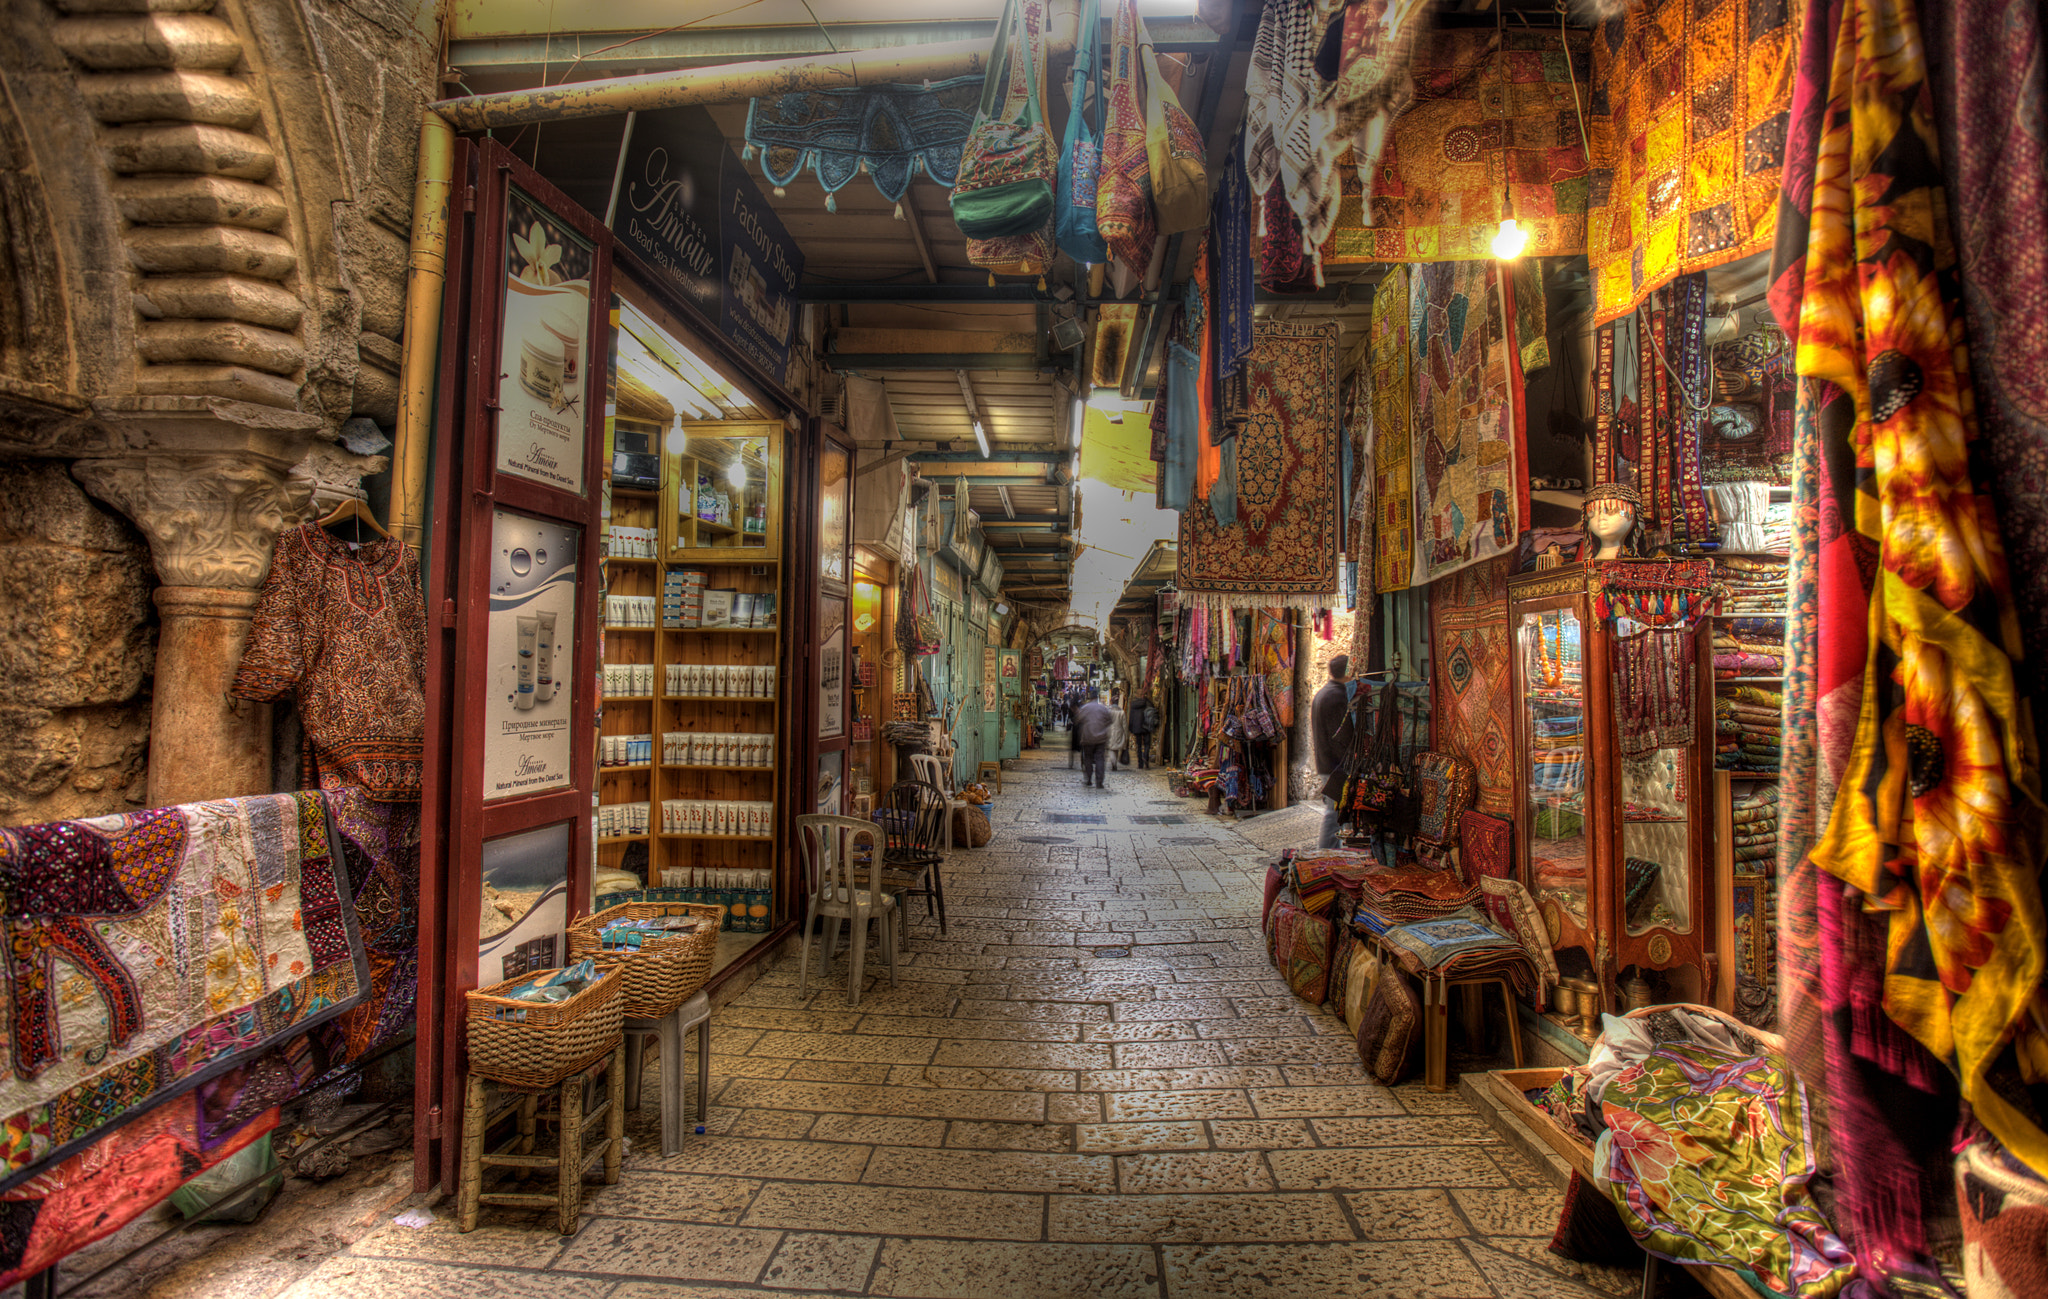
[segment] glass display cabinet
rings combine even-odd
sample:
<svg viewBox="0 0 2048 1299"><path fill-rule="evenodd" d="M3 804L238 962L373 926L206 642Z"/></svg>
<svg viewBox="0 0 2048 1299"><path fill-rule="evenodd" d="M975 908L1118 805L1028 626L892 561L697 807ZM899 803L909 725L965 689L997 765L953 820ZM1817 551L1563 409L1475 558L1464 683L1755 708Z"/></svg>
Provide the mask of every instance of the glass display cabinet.
<svg viewBox="0 0 2048 1299"><path fill-rule="evenodd" d="M1624 974L1646 976L1657 1000L1700 1000L1713 983L1713 958L1708 949L1711 864L1705 833L1710 817L1706 762L1712 751L1711 669L1697 627L1687 636L1686 651L1694 665L1692 731L1687 744L1624 757L1617 720L1616 644L1623 638L1648 632L1624 619L1594 618L1592 576L1582 565L1515 576L1508 583L1519 788L1515 833L1521 878L1535 899L1564 976L1595 980L1602 987L1601 1010L1618 1012L1625 1003L1618 986Z"/></svg>

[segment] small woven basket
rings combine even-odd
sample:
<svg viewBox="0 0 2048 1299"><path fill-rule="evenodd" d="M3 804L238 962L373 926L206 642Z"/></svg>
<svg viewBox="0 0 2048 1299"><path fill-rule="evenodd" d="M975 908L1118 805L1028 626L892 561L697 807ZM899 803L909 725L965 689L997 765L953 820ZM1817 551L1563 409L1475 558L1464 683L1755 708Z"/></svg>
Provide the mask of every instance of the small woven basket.
<svg viewBox="0 0 2048 1299"><path fill-rule="evenodd" d="M469 1071L503 1085L532 1090L546 1089L589 1066L617 1046L622 1037L625 979L617 970L605 970L584 992L558 1003L520 1001L497 995L548 972L532 972L466 993ZM499 1018L500 1012L523 1012L522 1018Z"/></svg>
<svg viewBox="0 0 2048 1299"><path fill-rule="evenodd" d="M662 1018L702 988L710 975L725 911L722 905L679 902L630 902L581 918L568 925L568 952L571 962L591 957L602 966L619 969L624 979L624 1016L638 1018ZM601 930L621 920L690 915L704 921L694 933L654 939L635 951L604 951L601 945Z"/></svg>

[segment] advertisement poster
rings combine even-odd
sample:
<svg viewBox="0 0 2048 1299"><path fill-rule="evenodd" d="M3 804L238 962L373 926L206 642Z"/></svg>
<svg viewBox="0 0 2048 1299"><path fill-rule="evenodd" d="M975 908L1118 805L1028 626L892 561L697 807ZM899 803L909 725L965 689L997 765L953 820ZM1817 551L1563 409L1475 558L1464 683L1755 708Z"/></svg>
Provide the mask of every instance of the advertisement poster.
<svg viewBox="0 0 2048 1299"><path fill-rule="evenodd" d="M485 716L483 797L488 801L570 787L574 736L572 721L576 571L580 530L500 509L493 516L493 566L490 583L489 660Z"/></svg>
<svg viewBox="0 0 2048 1299"><path fill-rule="evenodd" d="M589 279L594 259L591 246L516 189L508 190L506 218L506 278L500 341L497 429L497 470L581 494L584 489L584 454L590 405L585 385L591 356Z"/></svg>
<svg viewBox="0 0 2048 1299"><path fill-rule="evenodd" d="M820 545L821 578L827 595L844 595L847 577L847 548L850 517L851 461L847 451L828 441L822 451L820 462L821 494Z"/></svg>
<svg viewBox="0 0 2048 1299"><path fill-rule="evenodd" d="M795 294L804 267L801 254L743 163L725 145L723 134L705 109L690 106L639 112L628 150L613 228L627 246L718 327L739 348L775 376L786 376L798 311Z"/></svg>
<svg viewBox="0 0 2048 1299"><path fill-rule="evenodd" d="M835 739L845 734L847 619L846 601L842 599L826 599L821 602L821 649L819 657L819 739Z"/></svg>
<svg viewBox="0 0 2048 1299"><path fill-rule="evenodd" d="M815 810L817 815L843 815L845 750L835 750L819 755Z"/></svg>
<svg viewBox="0 0 2048 1299"><path fill-rule="evenodd" d="M562 822L488 841L481 848L482 895L480 908L478 984L482 986L561 965L566 952L562 939L568 916L567 900L571 838L569 823Z"/></svg>

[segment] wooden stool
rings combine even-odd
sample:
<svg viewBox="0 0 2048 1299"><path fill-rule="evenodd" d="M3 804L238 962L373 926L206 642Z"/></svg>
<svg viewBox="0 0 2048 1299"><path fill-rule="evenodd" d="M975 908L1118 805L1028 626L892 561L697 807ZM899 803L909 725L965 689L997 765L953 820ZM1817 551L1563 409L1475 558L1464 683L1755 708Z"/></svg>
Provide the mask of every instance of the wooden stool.
<svg viewBox="0 0 2048 1299"><path fill-rule="evenodd" d="M1450 1090L1447 1075L1448 995L1452 989L1477 989L1491 984L1500 990L1514 1067L1523 1068L1524 1059L1518 1019L1512 992L1506 979L1498 976L1442 979L1424 976L1425 1084L1429 1091L1442 1092ZM1476 1036L1479 1020L1476 1013L1469 1016L1468 1034ZM1468 1001L1468 1010L1476 1011L1480 1003Z"/></svg>
<svg viewBox="0 0 2048 1299"><path fill-rule="evenodd" d="M1003 772L1000 762L985 762L978 763L977 776L977 782L986 782L992 772L996 794L1002 793L1002 778Z"/></svg>
<svg viewBox="0 0 2048 1299"><path fill-rule="evenodd" d="M557 1208L559 1234L572 1236L578 1228L583 1177L588 1160L603 1155L605 1185L618 1183L623 1149L625 1048L623 1036L608 1053L561 1082L557 1088L532 1090L497 1084L501 1092L510 1093L513 1101L492 1115L486 1100L486 1079L472 1072L468 1078L463 1123L462 1161L458 1181L458 1230L465 1233L476 1229L481 1204ZM484 1170L493 1166L556 1173L555 1193L485 1192L482 1187ZM555 1155L533 1155L538 1123L538 1103L543 1090L559 1092L559 1141ZM485 1152L486 1133L492 1122L512 1109L517 1111L517 1133L496 1152ZM607 1075L607 1099L586 1115L584 1108L585 1084L601 1072ZM603 1118L606 1133L597 1150L586 1151L586 1129Z"/></svg>

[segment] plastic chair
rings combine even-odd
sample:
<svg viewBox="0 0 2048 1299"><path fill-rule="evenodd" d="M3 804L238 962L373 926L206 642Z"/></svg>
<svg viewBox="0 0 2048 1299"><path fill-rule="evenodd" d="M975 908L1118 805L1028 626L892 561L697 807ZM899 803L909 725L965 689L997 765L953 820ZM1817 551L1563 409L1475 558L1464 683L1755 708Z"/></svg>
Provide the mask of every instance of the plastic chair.
<svg viewBox="0 0 2048 1299"><path fill-rule="evenodd" d="M910 754L910 760L914 779L930 784L949 799L952 795L951 783L947 776L945 766L936 755L921 753Z"/></svg>
<svg viewBox="0 0 2048 1299"><path fill-rule="evenodd" d="M811 957L811 920L821 918L827 921L822 965L829 965L837 944L840 921L851 921L850 946L849 1003L858 1006L863 982L868 921L881 919L884 953L889 966L891 987L898 983L897 900L886 891L881 878L884 835L876 824L844 816L806 815L797 818L798 837L810 903L801 940L800 996L808 996L808 968ZM859 854L855 845L865 838L868 852ZM859 880L865 866L866 885Z"/></svg>
<svg viewBox="0 0 2048 1299"><path fill-rule="evenodd" d="M684 1073L686 1035L693 1026L698 1031L698 1087L696 1121L700 1126L707 1121L710 1074L710 1034L712 1010L708 993L701 990L668 1015L658 1018L627 1017L623 1024L626 1046L625 1110L640 1109L645 1041L650 1037L656 1038L661 1065L660 1086L661 1151L665 1157L680 1154L683 1144L687 1082Z"/></svg>
<svg viewBox="0 0 2048 1299"><path fill-rule="evenodd" d="M948 807L944 793L921 780L900 781L886 793L874 819L885 831L883 888L896 898L901 909L911 897L925 898L928 918L936 911L942 937L947 930L940 868L946 859L942 846ZM899 918L907 924L907 915L899 909Z"/></svg>

